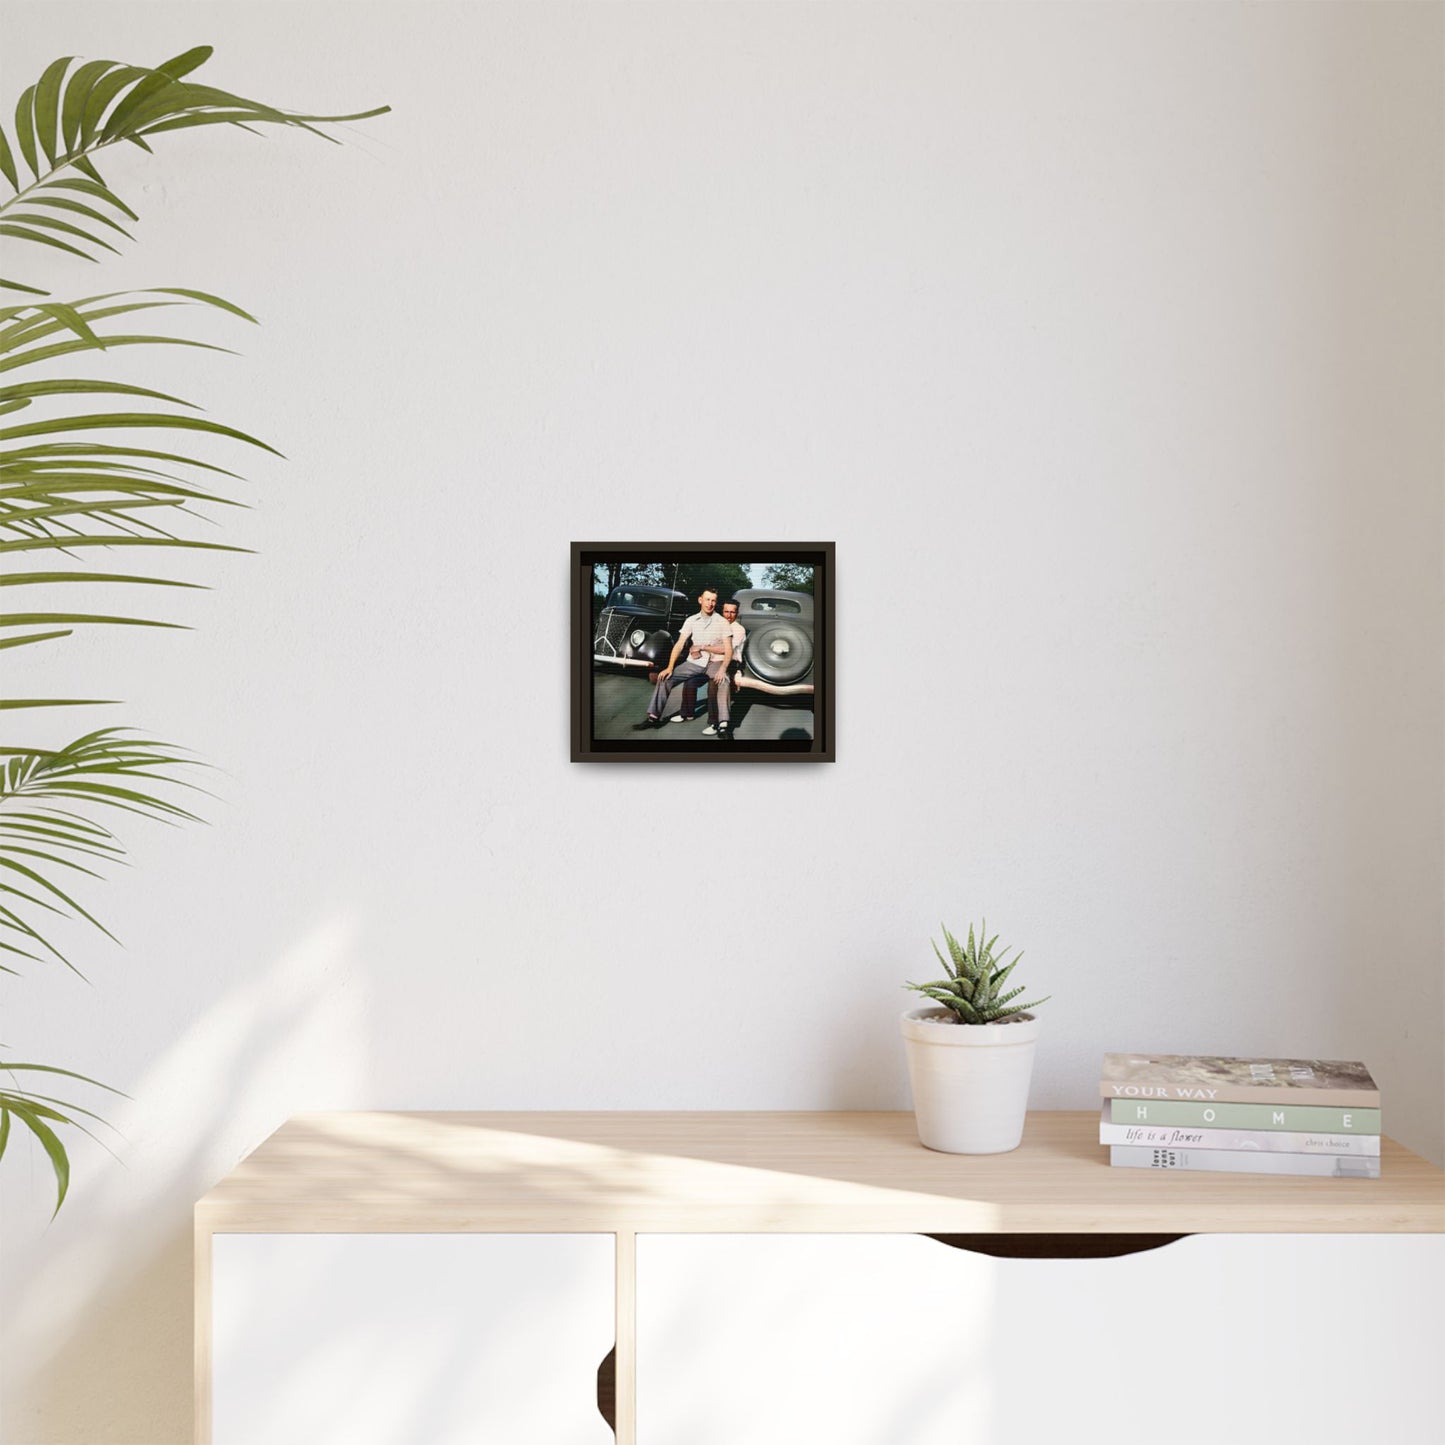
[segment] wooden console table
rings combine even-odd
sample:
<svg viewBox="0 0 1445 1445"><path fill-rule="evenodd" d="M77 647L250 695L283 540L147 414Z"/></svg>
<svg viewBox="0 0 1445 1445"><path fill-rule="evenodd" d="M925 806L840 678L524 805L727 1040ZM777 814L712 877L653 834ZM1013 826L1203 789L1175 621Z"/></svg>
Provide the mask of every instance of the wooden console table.
<svg viewBox="0 0 1445 1445"><path fill-rule="evenodd" d="M616 1439L629 1445L637 1438L637 1236L864 1234L970 1236L985 1253L1080 1256L1146 1247L1160 1236L1445 1234L1445 1175L1390 1139L1383 1140L1380 1180L1348 1180L1111 1169L1097 1138L1097 1112L1032 1113L1020 1149L994 1156L953 1156L926 1151L917 1142L911 1113L343 1113L300 1116L282 1126L195 1207L196 1445L213 1442L213 1256L216 1236L416 1235L605 1236L613 1279Z"/></svg>

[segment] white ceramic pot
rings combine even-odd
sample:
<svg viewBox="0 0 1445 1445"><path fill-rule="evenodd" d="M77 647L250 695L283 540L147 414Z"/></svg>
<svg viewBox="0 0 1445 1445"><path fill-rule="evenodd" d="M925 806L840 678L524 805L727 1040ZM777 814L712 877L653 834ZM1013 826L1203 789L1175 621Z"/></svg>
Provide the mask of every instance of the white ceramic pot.
<svg viewBox="0 0 1445 1445"><path fill-rule="evenodd" d="M949 1011L941 1007L913 1009L903 1014L901 1024L906 1047L918 1134L924 1146L944 1152L968 1154L1004 1153L1017 1147L1023 1132L1039 1021L1033 1015L1021 1015L1011 1022L980 1025L958 1025Z"/></svg>

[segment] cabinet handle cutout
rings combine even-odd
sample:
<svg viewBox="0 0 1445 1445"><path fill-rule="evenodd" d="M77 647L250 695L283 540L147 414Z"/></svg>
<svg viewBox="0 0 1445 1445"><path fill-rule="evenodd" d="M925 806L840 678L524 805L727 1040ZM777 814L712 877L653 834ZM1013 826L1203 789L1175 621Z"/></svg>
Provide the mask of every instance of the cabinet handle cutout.
<svg viewBox="0 0 1445 1445"><path fill-rule="evenodd" d="M931 1234L927 1237L947 1246L1001 1258L1047 1259L1119 1257L1159 1248L1189 1236L1185 1234L1152 1233L1144 1234L1025 1233L1013 1234L981 1234Z"/></svg>
<svg viewBox="0 0 1445 1445"><path fill-rule="evenodd" d="M597 1375L597 1409L609 1428L616 1434L616 1350L615 1344L598 1366Z"/></svg>

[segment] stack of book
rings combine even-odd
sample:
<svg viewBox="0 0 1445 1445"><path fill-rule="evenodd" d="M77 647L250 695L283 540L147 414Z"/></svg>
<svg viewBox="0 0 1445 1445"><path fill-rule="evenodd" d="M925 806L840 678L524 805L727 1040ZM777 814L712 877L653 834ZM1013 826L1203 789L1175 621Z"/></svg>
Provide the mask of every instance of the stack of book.
<svg viewBox="0 0 1445 1445"><path fill-rule="evenodd" d="M1339 1061L1249 1059L1200 1056L1106 1054L1102 1073L1100 1142L1110 1147L1110 1164L1123 1167L1307 1175L1347 1178L1379 1178L1381 1113L1378 1089L1364 1063Z"/></svg>

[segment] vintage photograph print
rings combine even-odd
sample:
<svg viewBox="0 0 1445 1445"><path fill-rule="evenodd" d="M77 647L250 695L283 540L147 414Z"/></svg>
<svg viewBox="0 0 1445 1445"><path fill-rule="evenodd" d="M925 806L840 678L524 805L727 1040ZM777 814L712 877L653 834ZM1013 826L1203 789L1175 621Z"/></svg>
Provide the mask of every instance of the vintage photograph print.
<svg viewBox="0 0 1445 1445"><path fill-rule="evenodd" d="M834 543L645 543L574 543L572 547L572 761L834 761Z"/></svg>

